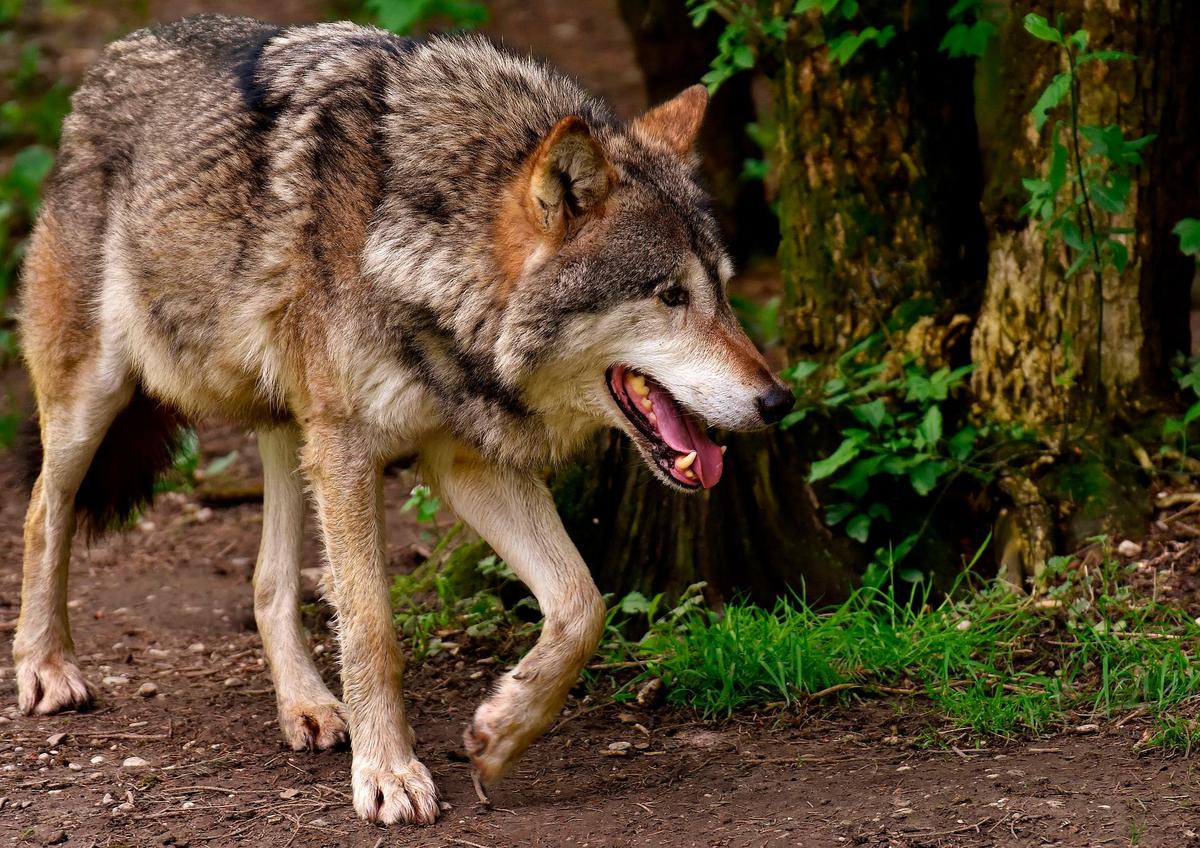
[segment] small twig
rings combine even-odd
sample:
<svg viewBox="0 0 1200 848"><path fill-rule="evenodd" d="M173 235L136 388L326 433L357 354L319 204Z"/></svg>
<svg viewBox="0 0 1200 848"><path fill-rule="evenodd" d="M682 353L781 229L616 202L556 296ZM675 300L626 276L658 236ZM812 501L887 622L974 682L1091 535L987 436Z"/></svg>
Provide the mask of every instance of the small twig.
<svg viewBox="0 0 1200 848"><path fill-rule="evenodd" d="M1157 506L1165 508L1178 505L1184 503L1194 504L1200 501L1200 493L1192 492L1180 492L1178 493L1167 494L1157 498Z"/></svg>
<svg viewBox="0 0 1200 848"><path fill-rule="evenodd" d="M471 848L491 848L489 847L478 843L455 837L446 837L452 842L470 847Z"/></svg>

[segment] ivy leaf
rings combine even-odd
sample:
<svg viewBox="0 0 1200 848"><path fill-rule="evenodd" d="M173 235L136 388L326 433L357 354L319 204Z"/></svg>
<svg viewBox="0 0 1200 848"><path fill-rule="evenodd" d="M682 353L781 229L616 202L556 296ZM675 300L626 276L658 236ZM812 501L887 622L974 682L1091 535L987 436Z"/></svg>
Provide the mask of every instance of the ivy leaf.
<svg viewBox="0 0 1200 848"><path fill-rule="evenodd" d="M1118 273L1123 273L1128 263L1129 255L1128 249L1125 244L1115 239L1110 238L1106 241L1105 246L1112 256L1113 264Z"/></svg>
<svg viewBox="0 0 1200 848"><path fill-rule="evenodd" d="M1180 249L1185 255L1200 256L1200 219L1192 218L1185 218L1178 222L1171 232L1180 238Z"/></svg>
<svg viewBox="0 0 1200 848"><path fill-rule="evenodd" d="M1060 44L1064 44L1063 35L1059 30L1048 23L1046 18L1033 12L1025 16L1023 23L1025 30L1040 40Z"/></svg>
<svg viewBox="0 0 1200 848"><path fill-rule="evenodd" d="M857 461L850 468L846 474L834 483L833 487L845 492L848 496L856 500L861 500L866 494L869 487L870 478L878 472L885 459L883 455L874 455Z"/></svg>
<svg viewBox="0 0 1200 848"><path fill-rule="evenodd" d="M826 478L851 461L860 453L860 447L854 439L845 439L831 455L821 460L815 461L812 465L809 477L809 482L816 482Z"/></svg>
<svg viewBox="0 0 1200 848"><path fill-rule="evenodd" d="M1058 106L1069 91L1072 77L1069 73L1059 73L1054 77L1041 94L1031 110L1035 123L1035 129L1040 132L1048 117L1048 112Z"/></svg>

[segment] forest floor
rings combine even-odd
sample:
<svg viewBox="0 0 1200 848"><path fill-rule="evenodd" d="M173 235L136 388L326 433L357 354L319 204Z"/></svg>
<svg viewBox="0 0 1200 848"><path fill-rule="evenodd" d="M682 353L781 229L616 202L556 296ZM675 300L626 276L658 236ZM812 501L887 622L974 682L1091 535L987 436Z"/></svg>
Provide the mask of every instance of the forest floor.
<svg viewBox="0 0 1200 848"><path fill-rule="evenodd" d="M1137 720L1100 726L1095 732L955 748L953 735L930 749L931 722L914 699L850 701L803 710L705 723L690 712L615 703L600 693L576 692L559 726L531 749L513 775L493 790L490 808L476 801L460 742L460 732L499 669L492 658L469 646L413 665L407 680L412 722L446 804L441 821L430 828L377 828L357 819L349 803L349 752L297 753L284 749L275 719L272 691L252 617L250 578L262 520L259 503L212 508L193 495L164 495L134 529L76 549L70 596L76 644L85 671L100 692L97 707L90 713L31 719L17 714L10 651L18 600L24 492L15 456L4 453L0 462L0 783L0 845L139 846L166 845L381 846L773 846L1200 846L1200 781L1191 759L1134 752L1145 727ZM411 567L419 540L410 516L393 508L414 484L410 471L396 471L388 477L388 559L397 573ZM203 467L214 457L239 450L232 472L252 485L259 471L252 440L226 427L202 431ZM314 647L329 681L336 688L332 638L315 615ZM320 560L316 540L309 538L304 566L311 601ZM620 756L609 748L613 742L632 743ZM139 695L151 683L157 694Z"/></svg>

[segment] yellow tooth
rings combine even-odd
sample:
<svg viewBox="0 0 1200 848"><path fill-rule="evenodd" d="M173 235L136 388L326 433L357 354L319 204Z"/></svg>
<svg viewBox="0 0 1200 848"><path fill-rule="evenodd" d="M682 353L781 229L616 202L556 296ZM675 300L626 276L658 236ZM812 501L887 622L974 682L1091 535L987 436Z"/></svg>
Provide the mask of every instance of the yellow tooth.
<svg viewBox="0 0 1200 848"><path fill-rule="evenodd" d="M697 479L695 472L691 471L692 470L688 470L684 472L684 476L689 480L693 481Z"/></svg>
<svg viewBox="0 0 1200 848"><path fill-rule="evenodd" d="M627 384L636 394L647 398L649 394L649 389L645 382L645 378L640 375L632 374L627 377Z"/></svg>
<svg viewBox="0 0 1200 848"><path fill-rule="evenodd" d="M722 454L723 456L726 452L727 448L728 447L723 445L719 447Z"/></svg>
<svg viewBox="0 0 1200 848"><path fill-rule="evenodd" d="M653 405L652 401L648 398L643 398L640 403L643 409L648 413L653 410Z"/></svg>
<svg viewBox="0 0 1200 848"><path fill-rule="evenodd" d="M677 469L684 471L690 468L694 462L697 456L697 451L692 451L684 456L677 457L674 464Z"/></svg>
<svg viewBox="0 0 1200 848"><path fill-rule="evenodd" d="M657 426L657 416L652 412L647 415L649 423L653 426Z"/></svg>

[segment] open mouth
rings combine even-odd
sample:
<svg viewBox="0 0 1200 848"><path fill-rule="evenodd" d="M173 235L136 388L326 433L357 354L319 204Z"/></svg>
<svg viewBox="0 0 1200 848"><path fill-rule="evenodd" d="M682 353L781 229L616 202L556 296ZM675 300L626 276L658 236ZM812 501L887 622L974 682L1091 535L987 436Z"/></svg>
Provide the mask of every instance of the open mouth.
<svg viewBox="0 0 1200 848"><path fill-rule="evenodd" d="M622 365L610 367L606 375L609 389L620 408L649 445L649 452L661 470L680 486L691 489L710 488L718 482L722 474L724 448L717 445L707 436L704 426L683 409L667 390L648 376Z"/></svg>

